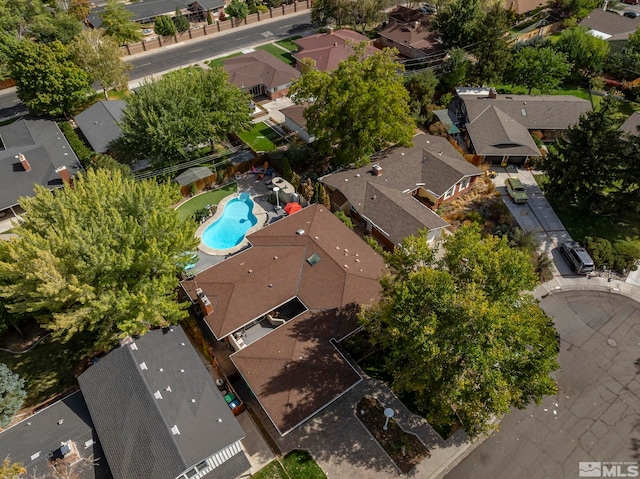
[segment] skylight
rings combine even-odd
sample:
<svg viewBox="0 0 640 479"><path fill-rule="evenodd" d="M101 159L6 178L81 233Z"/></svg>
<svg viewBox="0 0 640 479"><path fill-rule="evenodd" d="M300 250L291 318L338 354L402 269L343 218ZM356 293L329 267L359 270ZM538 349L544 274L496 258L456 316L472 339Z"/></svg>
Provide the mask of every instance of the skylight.
<svg viewBox="0 0 640 479"><path fill-rule="evenodd" d="M321 258L318 254L314 253L313 255L308 258L307 257L307 262L312 266L313 266L318 263L321 259Z"/></svg>

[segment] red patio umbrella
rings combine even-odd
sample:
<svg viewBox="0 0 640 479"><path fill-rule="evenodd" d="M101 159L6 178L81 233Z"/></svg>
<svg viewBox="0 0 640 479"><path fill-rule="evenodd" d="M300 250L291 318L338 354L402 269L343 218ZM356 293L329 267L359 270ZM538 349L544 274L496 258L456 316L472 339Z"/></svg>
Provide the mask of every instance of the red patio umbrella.
<svg viewBox="0 0 640 479"><path fill-rule="evenodd" d="M289 202L291 203L287 203L284 209L287 214L290 215L302 209L302 207L299 203L295 202Z"/></svg>

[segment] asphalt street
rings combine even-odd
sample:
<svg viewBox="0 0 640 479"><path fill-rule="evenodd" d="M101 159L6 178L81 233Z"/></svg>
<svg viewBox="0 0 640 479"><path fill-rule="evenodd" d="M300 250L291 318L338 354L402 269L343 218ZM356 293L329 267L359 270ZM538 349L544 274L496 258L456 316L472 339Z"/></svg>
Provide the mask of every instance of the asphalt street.
<svg viewBox="0 0 640 479"><path fill-rule="evenodd" d="M561 368L556 374L559 390L557 395L545 399L540 406L531 405L526 410L515 410L502 420L499 431L485 441L447 475L444 479L546 479L579 478L579 462L602 463L620 462L619 474L626 473L626 462L637 465L640 455L640 323L640 303L613 293L586 291L557 292L542 299L541 306L553 318L561 338L559 361ZM614 477L636 477L618 475Z"/></svg>
<svg viewBox="0 0 640 479"><path fill-rule="evenodd" d="M299 34L310 27L310 11L300 13L265 21L182 43L125 58L135 68L130 73L130 81L134 82L163 72L246 49L262 44ZM26 110L19 100L14 88L0 90L0 118L7 118L16 113Z"/></svg>

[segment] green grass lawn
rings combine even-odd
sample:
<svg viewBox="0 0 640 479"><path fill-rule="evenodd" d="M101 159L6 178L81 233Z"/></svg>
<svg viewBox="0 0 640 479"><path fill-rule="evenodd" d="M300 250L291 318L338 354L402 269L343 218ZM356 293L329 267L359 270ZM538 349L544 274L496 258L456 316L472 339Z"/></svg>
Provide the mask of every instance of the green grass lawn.
<svg viewBox="0 0 640 479"><path fill-rule="evenodd" d="M622 100L617 103L617 111L613 116L620 125L625 121L636 111L640 111L640 103L631 102L626 100ZM604 99L604 96L594 95L592 97L592 105L594 109L597 109Z"/></svg>
<svg viewBox="0 0 640 479"><path fill-rule="evenodd" d="M591 95L589 91L583 88L572 86L563 86L558 89L550 91L546 94L555 95L570 95L587 100L591 100ZM510 85L499 85L495 87L497 92L501 94L528 94L528 88L522 86ZM531 94L536 95L542 94L540 90L533 88Z"/></svg>
<svg viewBox="0 0 640 479"><path fill-rule="evenodd" d="M295 59L291 55L291 54L272 44L268 44L257 47L257 49L263 50L271 54L285 63L289 65L293 65L295 63Z"/></svg>
<svg viewBox="0 0 640 479"><path fill-rule="evenodd" d="M224 67L223 60L235 57L242 55L241 51L233 54L205 62L210 68L219 67Z"/></svg>
<svg viewBox="0 0 640 479"><path fill-rule="evenodd" d="M279 135L263 122L253 125L252 129L246 132L238 134L239 138L252 148L255 152L266 151L272 151L276 149L276 144L273 142L280 140Z"/></svg>
<svg viewBox="0 0 640 479"><path fill-rule="evenodd" d="M294 450L279 461L273 461L269 464L253 475L253 479L326 479L326 475L313 459L307 451Z"/></svg>
<svg viewBox="0 0 640 479"><path fill-rule="evenodd" d="M640 218L636 218L635 221L622 221L609 217L597 215L589 212L580 212L549 200L551 205L572 238L578 241L583 242L586 236L604 238L612 242L619 240L633 240L640 241ZM547 178L543 174L533 175L539 185L542 189Z"/></svg>
<svg viewBox="0 0 640 479"><path fill-rule="evenodd" d="M281 40L276 42L277 44L290 51L297 51L297 46L294 42L294 41L302 37L298 36L295 36L287 39Z"/></svg>
<svg viewBox="0 0 640 479"><path fill-rule="evenodd" d="M184 221L193 215L196 211L206 207L208 205L216 205L224 198L234 193L237 189L237 183L232 183L216 190L206 192L195 196L178 207L177 210L179 216L182 221Z"/></svg>
<svg viewBox="0 0 640 479"><path fill-rule="evenodd" d="M20 376L25 382L25 390L27 394L23 407L32 407L67 390L75 384L73 372L79 360L77 345L70 343L65 344L48 337L27 353L17 355L0 351L0 363L6 364L9 369Z"/></svg>

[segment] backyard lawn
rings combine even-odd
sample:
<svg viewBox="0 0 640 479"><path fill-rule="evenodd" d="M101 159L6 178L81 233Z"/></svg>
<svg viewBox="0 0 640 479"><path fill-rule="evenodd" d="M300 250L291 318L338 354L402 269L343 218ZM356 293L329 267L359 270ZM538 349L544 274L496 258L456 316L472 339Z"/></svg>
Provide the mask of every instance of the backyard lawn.
<svg viewBox="0 0 640 479"><path fill-rule="evenodd" d="M304 451L294 450L286 455L279 461L275 460L253 475L253 479L326 479L326 475L313 459L308 452Z"/></svg>
<svg viewBox="0 0 640 479"><path fill-rule="evenodd" d="M190 199L178 207L177 210L179 216L182 221L184 221L193 215L197 211L204 208L208 205L216 205L224 198L234 193L237 189L237 183L231 183L219 189L202 193Z"/></svg>
<svg viewBox="0 0 640 479"><path fill-rule="evenodd" d="M285 63L291 66L295 64L295 59L292 57L290 52L284 50L273 44L267 44L257 47L257 48L265 51L271 54L279 59Z"/></svg>
<svg viewBox="0 0 640 479"><path fill-rule="evenodd" d="M27 394L23 407L32 407L67 390L75 384L73 371L79 360L77 351L78 346L71 343L62 343L47 337L30 351L22 354L13 354L0 350L0 363L4 363L11 371L19 375L25 382L25 390Z"/></svg>
<svg viewBox="0 0 640 479"><path fill-rule="evenodd" d="M546 94L555 95L569 95L591 101L591 95L589 91L583 88L567 85L551 91ZM499 85L494 87L499 94L522 94L524 95L528 94L528 88L522 86L510 85ZM540 95L541 91L535 88L531 92L532 95Z"/></svg>
<svg viewBox="0 0 640 479"><path fill-rule="evenodd" d="M268 151L272 151L276 149L276 144L273 143L280 139L279 135L274 131L264 122L261 122L253 125L252 129L246 132L238 134L241 140L251 147L255 152Z"/></svg>

